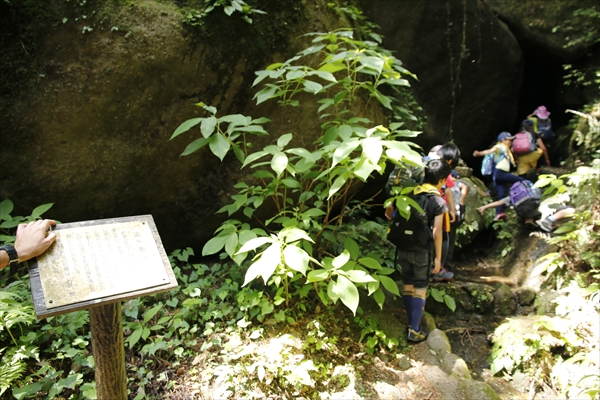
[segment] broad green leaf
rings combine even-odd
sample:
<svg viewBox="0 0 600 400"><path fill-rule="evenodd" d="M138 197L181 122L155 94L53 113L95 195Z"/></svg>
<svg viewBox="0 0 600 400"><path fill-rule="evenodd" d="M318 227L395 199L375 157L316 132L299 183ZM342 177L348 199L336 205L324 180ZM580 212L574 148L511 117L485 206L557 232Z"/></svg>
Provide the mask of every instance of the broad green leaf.
<svg viewBox="0 0 600 400"><path fill-rule="evenodd" d="M217 123L217 119L213 116L212 116L203 120L201 124L201 132L204 138L209 138L213 133L215 129Z"/></svg>
<svg viewBox="0 0 600 400"><path fill-rule="evenodd" d="M262 70L264 71L256 71L255 73L257 76L253 82L252 87L254 87L255 86L266 78L270 76L271 72L272 71L266 70Z"/></svg>
<svg viewBox="0 0 600 400"><path fill-rule="evenodd" d="M359 302L359 295L358 290L354 284L348 279L342 276L338 276L335 290L339 295L341 301L356 315L356 310L358 306Z"/></svg>
<svg viewBox="0 0 600 400"><path fill-rule="evenodd" d="M336 149L333 154L332 167L333 167L351 154L360 144L360 140L356 139L351 139L341 143Z"/></svg>
<svg viewBox="0 0 600 400"><path fill-rule="evenodd" d="M192 128L193 127L199 124L205 118L194 118L184 122L178 127L169 140L171 140L176 137Z"/></svg>
<svg viewBox="0 0 600 400"><path fill-rule="evenodd" d="M358 262L368 267L369 268L376 270L381 270L382 268L381 264L375 259L374 259L370 257L366 257L358 259Z"/></svg>
<svg viewBox="0 0 600 400"><path fill-rule="evenodd" d="M382 94L382 93L377 90L374 90L373 93L374 97L378 99L381 104L385 107L391 110L392 109L391 102L391 98Z"/></svg>
<svg viewBox="0 0 600 400"><path fill-rule="evenodd" d="M315 94L319 93L323 88L324 87L320 84L309 80L305 80L303 83L304 87L305 87L305 91L310 93Z"/></svg>
<svg viewBox="0 0 600 400"><path fill-rule="evenodd" d="M379 138L371 136L363 140L361 145L363 150L363 152L372 164L376 165L379 163L381 156L383 152L383 148L381 140Z"/></svg>
<svg viewBox="0 0 600 400"><path fill-rule="evenodd" d="M13 202L9 199L4 199L0 204L0 219L6 219L6 217L10 216L11 213L14 207L14 206Z"/></svg>
<svg viewBox="0 0 600 400"><path fill-rule="evenodd" d="M293 136L290 132L279 137L277 141L277 146L281 149L285 147L291 140Z"/></svg>
<svg viewBox="0 0 600 400"><path fill-rule="evenodd" d="M357 242L353 239L349 237L347 237L344 242L344 248L349 252L351 259L356 260L358 257L360 252L360 248Z"/></svg>
<svg viewBox="0 0 600 400"><path fill-rule="evenodd" d="M303 77L305 74L306 73L302 70L292 70L287 73L285 79L288 80L292 81Z"/></svg>
<svg viewBox="0 0 600 400"><path fill-rule="evenodd" d="M435 301L439 302L443 302L443 296L441 292L439 290L431 288L433 289L429 291L432 297L433 297Z"/></svg>
<svg viewBox="0 0 600 400"><path fill-rule="evenodd" d="M34 218L38 218L52 207L54 203L49 203L37 207L32 211L31 216Z"/></svg>
<svg viewBox="0 0 600 400"><path fill-rule="evenodd" d="M274 155L271 161L271 167L275 173L277 174L278 178L286 168L288 164L288 158L286 154L280 151L275 154Z"/></svg>
<svg viewBox="0 0 600 400"><path fill-rule="evenodd" d="M312 54L318 52L324 48L326 46L322 44L320 45L314 45L309 47L298 53L299 55L304 56Z"/></svg>
<svg viewBox="0 0 600 400"><path fill-rule="evenodd" d="M268 152L263 150L263 151L254 152L247 157L246 158L242 166L242 168L251 163L269 154Z"/></svg>
<svg viewBox="0 0 600 400"><path fill-rule="evenodd" d="M234 231L233 233L229 235L228 239L225 245L225 251L231 258L237 252L235 251L237 247L239 242L238 238L238 234Z"/></svg>
<svg viewBox="0 0 600 400"><path fill-rule="evenodd" d="M364 181L366 181L374 170L379 169L379 167L370 163L364 159L358 163L353 172L355 176L359 177L360 178Z"/></svg>
<svg viewBox="0 0 600 400"><path fill-rule="evenodd" d="M386 290L398 296L400 295L398 289L398 287L395 281L390 278L386 276L378 275L377 278Z"/></svg>
<svg viewBox="0 0 600 400"><path fill-rule="evenodd" d="M220 251L225 245L228 239L228 235L226 236L217 236L211 239L203 246L202 253L203 256L211 255L216 253Z"/></svg>
<svg viewBox="0 0 600 400"><path fill-rule="evenodd" d="M322 281L328 278L330 274L331 273L327 270L321 269L317 270L313 270L308 273L307 280L309 282L317 282Z"/></svg>
<svg viewBox="0 0 600 400"><path fill-rule="evenodd" d="M252 174L252 176L253 176L260 179L266 179L264 178L273 179L276 177L269 171L265 170L259 170Z"/></svg>
<svg viewBox="0 0 600 400"><path fill-rule="evenodd" d="M278 236L284 238L286 243L291 243L300 240L305 240L310 242L314 242L308 235L304 230L295 227L283 228L279 233Z"/></svg>
<svg viewBox="0 0 600 400"><path fill-rule="evenodd" d="M247 272L245 279L244 286L249 282L258 276L262 276L265 285L281 262L281 250L278 243L273 243L263 252L258 261L251 265L251 266ZM250 279L255 273L259 274Z"/></svg>
<svg viewBox="0 0 600 400"><path fill-rule="evenodd" d="M384 294L382 289L380 288L376 288L378 289L374 291L372 296L381 309L383 309L383 305L385 300L385 294Z"/></svg>
<svg viewBox="0 0 600 400"><path fill-rule="evenodd" d="M209 146L212 152L222 161L230 148L230 142L220 133L216 133L218 134L212 136L209 140Z"/></svg>
<svg viewBox="0 0 600 400"><path fill-rule="evenodd" d="M327 63L321 66L318 70L319 71L323 71L328 72L333 74L334 73L338 71L344 70L346 69L346 65L344 63L340 62L334 62L332 63Z"/></svg>
<svg viewBox="0 0 600 400"><path fill-rule="evenodd" d="M273 239L269 237L258 237L250 240L243 244L243 246L238 250L237 254L244 253L255 249L265 244L273 241Z"/></svg>
<svg viewBox="0 0 600 400"><path fill-rule="evenodd" d="M180 156L186 156L196 152L209 143L209 139L207 139L203 137L202 137L195 140L189 144L188 145L181 154Z"/></svg>
<svg viewBox="0 0 600 400"><path fill-rule="evenodd" d="M364 271L360 270L352 270L347 272L347 276L352 282L359 283L377 282L377 280L375 279L370 275Z"/></svg>
<svg viewBox="0 0 600 400"><path fill-rule="evenodd" d="M339 255L333 259L332 264L334 268L338 269L343 267L350 259L350 253L348 250L344 249L344 251Z"/></svg>
<svg viewBox="0 0 600 400"><path fill-rule="evenodd" d="M257 105L260 104L265 101L272 98L277 97L277 93L279 89L276 85L268 84L265 88L261 89L254 97L257 101Z"/></svg>
<svg viewBox="0 0 600 400"><path fill-rule="evenodd" d="M328 281L327 290L327 296L332 300L334 304L336 303L340 296L337 292L337 284L338 283L333 280Z"/></svg>
<svg viewBox="0 0 600 400"><path fill-rule="evenodd" d="M143 322L146 323L152 319L163 307L163 303L158 303L158 304L151 308L147 310L143 313L144 318Z"/></svg>
<svg viewBox="0 0 600 400"><path fill-rule="evenodd" d="M384 60L378 57L366 56L362 56L364 57L360 57L359 62L363 65L369 68L373 69L379 73L381 73L384 65Z"/></svg>
<svg viewBox="0 0 600 400"><path fill-rule="evenodd" d="M312 71L307 75L311 75L309 76L315 75L319 77L324 80L335 83L337 80L332 73L326 71L320 70L316 70L318 71Z"/></svg>
<svg viewBox="0 0 600 400"><path fill-rule="evenodd" d="M337 131L338 127L336 126L330 126L325 132L323 136L323 144L326 145L330 144L332 141L336 139L337 135Z"/></svg>
<svg viewBox="0 0 600 400"><path fill-rule="evenodd" d="M8 221L8 220L3 222L0 224L0 228L4 229L8 229L13 228L17 226L21 223L24 222L20 219L15 219Z"/></svg>
<svg viewBox="0 0 600 400"><path fill-rule="evenodd" d="M448 295L445 295L444 297L444 301L446 305L447 305L449 309L454 312L456 310L456 306L455 301L453 297Z"/></svg>
<svg viewBox="0 0 600 400"><path fill-rule="evenodd" d="M292 269L301 273L305 276L307 270L310 257L304 250L294 245L288 245L284 250L283 254L286 265Z"/></svg>
<svg viewBox="0 0 600 400"><path fill-rule="evenodd" d="M344 173L337 177L330 188L330 189L328 193L328 199L329 199L343 187L346 182L348 178L348 174Z"/></svg>
<svg viewBox="0 0 600 400"><path fill-rule="evenodd" d="M281 180L281 183L283 183L285 187L294 189L303 187L299 184L301 183L296 180L291 178L286 178Z"/></svg>

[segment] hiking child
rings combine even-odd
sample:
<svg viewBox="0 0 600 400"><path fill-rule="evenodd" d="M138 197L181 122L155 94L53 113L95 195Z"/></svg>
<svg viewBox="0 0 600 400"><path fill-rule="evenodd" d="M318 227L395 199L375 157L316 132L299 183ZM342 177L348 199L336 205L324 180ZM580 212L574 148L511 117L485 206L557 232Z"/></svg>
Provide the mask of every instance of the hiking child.
<svg viewBox="0 0 600 400"><path fill-rule="evenodd" d="M445 184L441 191L442 198L445 200L449 211L444 217L443 255L441 262L442 267L438 273L432 275L432 281L437 282L448 281L454 279L454 273L448 270L447 261L452 261L447 257L453 253L456 228L458 227L457 208L453 205L458 201L454 197L454 191L457 188L453 178L452 171L458 164L460 157L460 149L453 143L447 143L443 145L434 146L430 151L428 155L430 159L438 159L451 166L451 172L448 176Z"/></svg>
<svg viewBox="0 0 600 400"><path fill-rule="evenodd" d="M532 169L536 170L538 161L543 154L544 156L546 165L550 167L550 160L548 151L543 141L538 134L534 133L533 127L534 125L533 120L527 119L521 122L521 131L514 137L516 138L513 142L513 152L517 157L517 175L524 176ZM529 151L519 154L517 150L518 140L517 135L524 135L528 138L524 139L531 144Z"/></svg>
<svg viewBox="0 0 600 400"><path fill-rule="evenodd" d="M498 198L503 199L506 195L506 184L513 184L516 182L525 180L525 178L510 173L511 167L515 167L514 157L511 151L512 143L515 137L508 132L501 132L497 138L497 144L489 149L481 151L475 150L472 156L476 157L485 156L489 154L494 154L495 167L492 173L494 185L498 194ZM496 205L496 216L494 220L506 219L506 215L503 211L504 207L504 203Z"/></svg>
<svg viewBox="0 0 600 400"><path fill-rule="evenodd" d="M431 160L426 164L424 183L414 188L414 196L422 195L425 200L423 210L432 233L432 239L428 240L428 244L419 250L409 251L398 245L397 254L402 271L403 291L403 300L408 318L408 333L407 340L416 343L426 339L427 333L422 330L420 325L425 306L430 273L437 273L441 268L443 229L443 221L444 215L448 210L445 202L440 195L440 190L444 185L451 170L449 165L438 160ZM433 262L433 270L430 268Z"/></svg>
<svg viewBox="0 0 600 400"><path fill-rule="evenodd" d="M552 127L552 123L549 117L551 113L547 110L545 106L541 105L534 110L527 118L533 122L533 132L539 136L546 145L553 141L555 137Z"/></svg>
<svg viewBox="0 0 600 400"><path fill-rule="evenodd" d="M573 216L576 210L573 207L561 206L553 214L541 220L541 214L538 209L533 218L523 217L526 220L530 219L543 230L547 232L552 232L555 228L559 220ZM478 211L483 215L485 211L490 208L495 207L501 203L507 206L512 206L510 195L502 199L477 208Z"/></svg>

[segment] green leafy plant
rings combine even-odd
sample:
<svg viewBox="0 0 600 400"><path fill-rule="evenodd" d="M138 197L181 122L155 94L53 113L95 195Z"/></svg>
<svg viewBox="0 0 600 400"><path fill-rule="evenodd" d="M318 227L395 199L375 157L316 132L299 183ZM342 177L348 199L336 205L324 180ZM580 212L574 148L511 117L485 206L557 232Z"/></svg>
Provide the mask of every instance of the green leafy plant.
<svg viewBox="0 0 600 400"><path fill-rule="evenodd" d="M391 349L399 345L399 341L395 338L391 338L386 335L385 332L379 329L376 319L368 315L365 319L360 315L354 317L354 322L358 324L361 328L361 332L359 341L362 342L366 337L365 347L369 353L373 353L378 349Z"/></svg>
<svg viewBox="0 0 600 400"><path fill-rule="evenodd" d="M453 313L456 309L456 303L454 299L451 295L447 294L444 289L439 289L434 287L430 287L428 291L428 297L432 297L436 301L445 304Z"/></svg>
<svg viewBox="0 0 600 400"><path fill-rule="evenodd" d="M202 10L192 9L184 13L183 22L192 26L198 26L203 24L203 20L213 11L218 8L223 8L223 12L228 16L230 16L237 12L241 14L243 20L250 24L253 22L251 16L254 14L267 14L263 11L251 6L242 0L205 0L206 7Z"/></svg>
<svg viewBox="0 0 600 400"><path fill-rule="evenodd" d="M236 263L241 264L251 252L257 251L246 274L245 285L259 277L281 289L278 293L289 303L292 282L300 287L294 292L304 296L307 290L315 289L324 303L341 301L355 313L358 302L358 287L365 287L382 306L384 298L379 285L398 292L394 282L387 277L392 271L381 266L378 260L372 257L360 257L356 243L348 242L350 247L337 256L326 254L329 242L352 209L349 205L356 187L375 173L384 173L386 161L397 162L404 160L416 164L421 162L412 142L404 140L415 136L419 133L402 129L402 123L392 123L389 128L380 126L368 128L369 120L358 116L372 98L391 111L394 100L379 91L384 85L409 86L402 74L409 74L393 56L375 43L355 40L349 30L311 34L314 44L283 63L276 63L257 73L254 85L267 82L256 94L257 105L272 98L284 106L299 106L299 93L307 93L319 96L319 117L323 120L321 136L314 142L314 149L288 146L293 142L293 133L281 134L275 143L255 152L248 135L266 135L263 125L269 121L264 118L255 119L240 115L217 116L217 109L199 103L211 116L185 121L173 134L172 139L200 124L202 136L190 143L182 155L192 154L207 145L213 153L222 160L231 149L244 166L254 169L253 182L240 182L234 186L239 192L231 198L235 201L219 210L231 215L241 210L250 219L268 198L275 204L276 213L265 221L257 220L262 228L252 228L250 224L235 220L225 221L203 249L203 255L215 254L223 249ZM302 58L321 59L318 69L298 62ZM404 195L392 200L404 209L408 201ZM302 276L307 281L305 287L300 285Z"/></svg>

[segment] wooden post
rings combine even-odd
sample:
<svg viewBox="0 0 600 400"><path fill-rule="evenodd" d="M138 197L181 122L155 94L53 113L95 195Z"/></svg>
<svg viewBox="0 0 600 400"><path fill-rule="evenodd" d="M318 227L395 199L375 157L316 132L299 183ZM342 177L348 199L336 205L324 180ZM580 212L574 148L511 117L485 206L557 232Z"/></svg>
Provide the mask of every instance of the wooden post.
<svg viewBox="0 0 600 400"><path fill-rule="evenodd" d="M92 344L95 366L95 374L97 398L101 400L127 400L127 384L125 366L124 344L121 311L121 302L118 301L89 309L90 321L92 336Z"/></svg>

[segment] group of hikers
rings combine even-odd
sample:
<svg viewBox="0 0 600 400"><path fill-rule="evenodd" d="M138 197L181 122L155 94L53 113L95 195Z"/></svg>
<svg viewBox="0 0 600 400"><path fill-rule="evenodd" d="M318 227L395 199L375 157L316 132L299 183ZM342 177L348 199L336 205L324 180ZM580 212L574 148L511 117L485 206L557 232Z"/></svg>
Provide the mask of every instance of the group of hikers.
<svg viewBox="0 0 600 400"><path fill-rule="evenodd" d="M468 185L453 179L457 176L455 169L460 158L460 151L454 143L434 146L424 160L425 170L405 165L398 165L389 176L386 191L393 196L402 192L402 187L415 186L415 190L406 197L411 198L404 209L399 209L392 203L385 208L385 217L392 222L387 237L396 247L395 263L401 267L403 287L402 297L408 319L407 341L415 343L426 340L427 334L420 325L425 306L425 302L429 281L440 282L452 280L454 275L450 270L453 259L456 231L465 218L465 199L468 193ZM541 191L533 186L532 182L537 178L537 163L543 155L546 166L551 165L547 147L554 138L549 113L545 106L538 106L521 124L521 130L514 135L505 131L498 135L496 144L487 150L473 152L473 157L485 157L482 166L482 175L490 180L491 189L497 194L497 200L476 209L482 214L489 208L496 208L495 221L508 218L503 208L513 206L517 214L527 223L550 233L558 220L574 215L575 210L570 207L560 207L554 214L543 219L538 207ZM412 199L420 208L408 206ZM516 169L516 173L511 173L511 169Z"/></svg>

